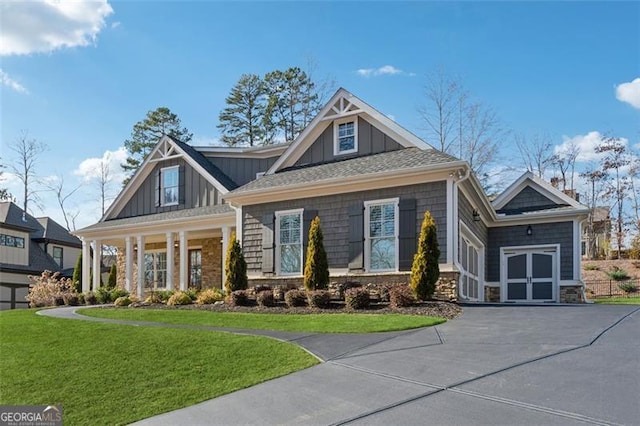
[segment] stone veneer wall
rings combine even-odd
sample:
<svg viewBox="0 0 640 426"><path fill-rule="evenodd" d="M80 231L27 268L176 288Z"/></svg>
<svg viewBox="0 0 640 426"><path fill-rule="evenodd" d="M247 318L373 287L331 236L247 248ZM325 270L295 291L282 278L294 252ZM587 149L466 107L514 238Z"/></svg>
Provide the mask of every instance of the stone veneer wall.
<svg viewBox="0 0 640 426"><path fill-rule="evenodd" d="M560 303L571 303L575 304L586 303L586 302L583 296L583 292L582 290L583 288L580 284L575 286L560 286Z"/></svg>

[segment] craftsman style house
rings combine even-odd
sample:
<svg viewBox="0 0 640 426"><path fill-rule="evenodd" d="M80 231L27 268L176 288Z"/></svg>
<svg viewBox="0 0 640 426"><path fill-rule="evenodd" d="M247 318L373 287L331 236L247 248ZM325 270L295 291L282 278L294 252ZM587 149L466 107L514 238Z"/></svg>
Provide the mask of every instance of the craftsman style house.
<svg viewBox="0 0 640 426"><path fill-rule="evenodd" d="M98 254L102 243L119 247L121 280L127 288L141 295L148 290L222 285L224 258L232 230L242 244L252 284L301 283L309 224L316 215L321 221L332 281L383 282L407 282L424 212L428 209L435 218L441 255L438 296L461 300L503 302L575 302L583 299L580 271L581 222L587 217L588 209L528 172L491 203L467 163L440 152L344 89L340 88L298 138L290 144L247 148L193 147L165 136L150 154L99 223L75 232L82 238L84 251L83 288L87 290L98 282L89 283L90 244Z"/></svg>
<svg viewBox="0 0 640 426"><path fill-rule="evenodd" d="M0 202L0 310L29 307L26 298L30 282L28 276L33 275L39 275L44 271L61 272L63 276L70 277L80 252L81 242L78 238L72 235L62 226L48 217L34 218L12 202Z"/></svg>

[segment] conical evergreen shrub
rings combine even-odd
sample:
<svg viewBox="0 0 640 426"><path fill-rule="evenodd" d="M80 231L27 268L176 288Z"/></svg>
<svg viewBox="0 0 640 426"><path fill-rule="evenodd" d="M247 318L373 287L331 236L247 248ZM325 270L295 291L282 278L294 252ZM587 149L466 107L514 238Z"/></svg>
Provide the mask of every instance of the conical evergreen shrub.
<svg viewBox="0 0 640 426"><path fill-rule="evenodd" d="M241 246L239 242L236 238L235 232L232 232L227 250L225 266L225 280L224 287L227 295L229 295L233 292L239 290L244 290L248 287L247 270L247 265L243 255Z"/></svg>
<svg viewBox="0 0 640 426"><path fill-rule="evenodd" d="M117 266L114 262L111 267L110 270L107 283L107 288L109 289L113 289L116 287L117 279Z"/></svg>
<svg viewBox="0 0 640 426"><path fill-rule="evenodd" d="M82 291L82 253L80 253L73 271L72 280L74 287L74 288L77 293L81 293Z"/></svg>
<svg viewBox="0 0 640 426"><path fill-rule="evenodd" d="M327 255L323 243L323 236L320 224L320 220L317 215L311 223L309 233L304 272L304 286L308 291L326 289L329 282L329 273Z"/></svg>
<svg viewBox="0 0 640 426"><path fill-rule="evenodd" d="M435 291L435 287L439 277L439 262L440 252L437 237L437 231L435 222L428 209L424 215L418 244L418 248L413 260L410 285L416 297L420 300L427 300L432 298Z"/></svg>

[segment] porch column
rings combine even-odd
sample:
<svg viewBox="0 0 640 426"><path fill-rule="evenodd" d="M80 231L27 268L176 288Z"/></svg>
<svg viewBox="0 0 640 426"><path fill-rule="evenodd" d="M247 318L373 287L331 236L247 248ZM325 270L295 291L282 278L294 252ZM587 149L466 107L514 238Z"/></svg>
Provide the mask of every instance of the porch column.
<svg viewBox="0 0 640 426"><path fill-rule="evenodd" d="M188 281L188 265L187 261L188 251L188 245L186 233L185 231L179 231L179 271L180 291L187 291Z"/></svg>
<svg viewBox="0 0 640 426"><path fill-rule="evenodd" d="M141 300L144 296L144 283L145 271L144 258L145 252L144 241L144 237L138 234L137 239L137 264L138 268L137 285L137 295Z"/></svg>
<svg viewBox="0 0 640 426"><path fill-rule="evenodd" d="M101 259L102 249L100 240L94 240L93 266L93 291L97 291L100 286L101 276Z"/></svg>
<svg viewBox="0 0 640 426"><path fill-rule="evenodd" d="M133 276L133 237L129 236L125 238L125 289L130 293L132 292Z"/></svg>
<svg viewBox="0 0 640 426"><path fill-rule="evenodd" d="M86 292L90 291L91 285L89 280L90 276L91 254L90 246L90 242L83 238L82 241L82 276L81 280L82 288L82 292L86 293Z"/></svg>
<svg viewBox="0 0 640 426"><path fill-rule="evenodd" d="M166 286L168 290L174 290L174 279L173 281L174 273L174 257L175 253L174 246L174 236L173 232L166 232L166 248L167 252L166 257L167 267Z"/></svg>
<svg viewBox="0 0 640 426"><path fill-rule="evenodd" d="M221 287L224 288L226 277L226 266L227 250L229 245L230 235L230 227L226 226L222 228L222 279L222 283Z"/></svg>

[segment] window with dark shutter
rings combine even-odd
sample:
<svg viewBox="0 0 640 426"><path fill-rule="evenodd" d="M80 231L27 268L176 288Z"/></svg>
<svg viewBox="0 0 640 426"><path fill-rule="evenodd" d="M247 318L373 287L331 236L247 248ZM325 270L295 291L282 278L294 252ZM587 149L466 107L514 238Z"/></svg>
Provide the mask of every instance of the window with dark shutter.
<svg viewBox="0 0 640 426"><path fill-rule="evenodd" d="M348 266L350 271L364 271L364 205L360 203L349 207L349 262Z"/></svg>
<svg viewBox="0 0 640 426"><path fill-rule="evenodd" d="M416 251L417 247L416 216L416 199L400 199L399 204L399 270L404 271L411 270L414 255Z"/></svg>
<svg viewBox="0 0 640 426"><path fill-rule="evenodd" d="M159 207L161 204L161 173L159 169L155 171L155 177L154 175L155 183L155 192L154 190L155 198L155 207Z"/></svg>

